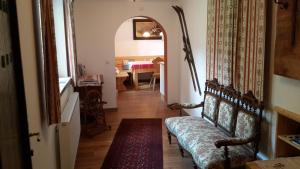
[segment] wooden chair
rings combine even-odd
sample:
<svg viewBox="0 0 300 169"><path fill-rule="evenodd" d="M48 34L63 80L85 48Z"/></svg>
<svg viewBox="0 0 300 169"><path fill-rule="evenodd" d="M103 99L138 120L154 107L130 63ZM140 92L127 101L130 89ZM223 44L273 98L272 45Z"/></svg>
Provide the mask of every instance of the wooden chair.
<svg viewBox="0 0 300 169"><path fill-rule="evenodd" d="M153 65L154 63L154 71L151 78L149 86L151 87L152 85L153 89L152 88L153 92L155 90L156 80L159 79L160 79L160 65L159 63L163 61L163 59L159 57L155 58L154 60L152 60Z"/></svg>

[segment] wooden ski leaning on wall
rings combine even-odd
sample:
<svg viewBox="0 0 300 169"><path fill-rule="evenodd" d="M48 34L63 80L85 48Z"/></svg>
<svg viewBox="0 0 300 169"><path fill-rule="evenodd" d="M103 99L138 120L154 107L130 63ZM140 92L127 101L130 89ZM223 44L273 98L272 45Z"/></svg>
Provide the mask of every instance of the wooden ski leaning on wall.
<svg viewBox="0 0 300 169"><path fill-rule="evenodd" d="M178 15L181 27L183 39L184 47L183 51L186 53L185 59L188 63L188 64L191 74L193 85L195 92L198 88L199 95L201 95L201 90L198 77L194 59L191 45L189 37L189 35L186 22L185 17L183 10L183 9L178 6L172 6L172 7L176 12Z"/></svg>

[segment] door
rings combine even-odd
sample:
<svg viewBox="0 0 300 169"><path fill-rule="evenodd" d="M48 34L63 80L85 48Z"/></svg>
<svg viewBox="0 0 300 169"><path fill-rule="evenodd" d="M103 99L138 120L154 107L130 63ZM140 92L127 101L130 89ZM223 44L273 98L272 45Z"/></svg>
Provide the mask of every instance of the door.
<svg viewBox="0 0 300 169"><path fill-rule="evenodd" d="M15 0L0 0L0 116L0 169L31 169L31 156L29 144L27 117L25 100L22 69L19 44L18 31L16 8Z"/></svg>

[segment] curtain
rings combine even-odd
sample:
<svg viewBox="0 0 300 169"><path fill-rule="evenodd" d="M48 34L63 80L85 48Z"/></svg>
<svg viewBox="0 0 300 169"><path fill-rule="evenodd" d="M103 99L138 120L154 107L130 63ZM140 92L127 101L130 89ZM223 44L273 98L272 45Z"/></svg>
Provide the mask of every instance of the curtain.
<svg viewBox="0 0 300 169"><path fill-rule="evenodd" d="M207 32L207 64L206 62L207 79L217 78L221 84L228 85L233 84L236 89L242 93L252 90L255 96L261 100L263 99L264 64L265 44L266 11L266 4L265 0L209 0L208 5Z"/></svg>
<svg viewBox="0 0 300 169"><path fill-rule="evenodd" d="M52 124L59 123L61 115L59 87L58 77L57 58L56 48L55 41L54 22L53 17L53 11L52 0L41 0L41 17L43 32L42 32L44 56L44 72L45 88L46 110L49 115L49 123Z"/></svg>
<svg viewBox="0 0 300 169"><path fill-rule="evenodd" d="M233 63L232 65L233 59L234 45L233 41L234 29L234 0L209 0L208 3L208 18L207 23L208 21L207 36L207 75L208 79L218 78L221 84L228 85L232 83L232 69Z"/></svg>

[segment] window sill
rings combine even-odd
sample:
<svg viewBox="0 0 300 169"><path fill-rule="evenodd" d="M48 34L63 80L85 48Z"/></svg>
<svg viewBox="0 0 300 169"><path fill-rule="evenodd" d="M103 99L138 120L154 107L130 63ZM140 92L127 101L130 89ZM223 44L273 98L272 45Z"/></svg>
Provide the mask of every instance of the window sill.
<svg viewBox="0 0 300 169"><path fill-rule="evenodd" d="M59 87L60 93L62 96L62 94L67 87L70 83L71 81L71 77L67 77L63 78L59 78Z"/></svg>

